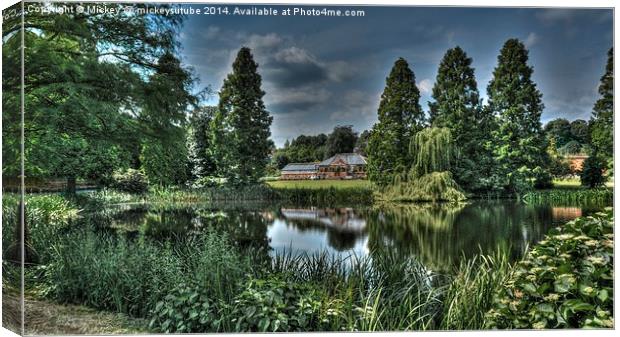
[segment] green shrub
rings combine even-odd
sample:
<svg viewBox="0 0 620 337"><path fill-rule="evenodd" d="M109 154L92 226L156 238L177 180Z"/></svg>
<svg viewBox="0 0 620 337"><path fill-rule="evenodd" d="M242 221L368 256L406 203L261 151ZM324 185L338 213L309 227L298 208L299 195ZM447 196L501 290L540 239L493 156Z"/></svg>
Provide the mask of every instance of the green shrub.
<svg viewBox="0 0 620 337"><path fill-rule="evenodd" d="M14 244L17 239L15 231L15 227L18 221L18 216L17 216L19 200L19 196L16 194L11 194L3 193L2 200L2 236L3 260L6 260L6 254L8 253L8 249Z"/></svg>
<svg viewBox="0 0 620 337"><path fill-rule="evenodd" d="M129 193L110 188L103 188L99 190L76 195L76 198L81 205L85 205L86 207L94 210L98 210L111 204L116 204L127 203L142 200L144 199L144 195L137 196L134 194Z"/></svg>
<svg viewBox="0 0 620 337"><path fill-rule="evenodd" d="M191 187L194 188L202 188L217 187L222 185L223 183L223 179L221 178L216 177L212 176L207 176L198 179L192 183Z"/></svg>
<svg viewBox="0 0 620 337"><path fill-rule="evenodd" d="M134 241L108 234L97 232L87 227L63 235L50 248L50 262L45 268L43 295L59 301L87 305L95 308L125 313L140 317L147 317L157 303L163 299L181 283L208 285L207 289L209 296L216 296L223 301L230 301L238 291L237 283L249 270L249 263L239 255L226 236L213 231L201 232L189 237L171 242L160 242L146 238Z"/></svg>
<svg viewBox="0 0 620 337"><path fill-rule="evenodd" d="M142 172L138 170L132 169L128 169L124 171L118 171L113 174L113 187L119 190L131 193L145 193L148 189L148 181L146 175Z"/></svg>
<svg viewBox="0 0 620 337"><path fill-rule="evenodd" d="M80 230L74 233L67 234L51 247L51 261L45 268L44 280L45 285L41 291L42 295L58 301L84 305L99 309L108 310L143 317L154 307L155 303L165 296L171 288L185 280L182 260L175 254L170 246L148 242L129 242L125 239L86 230Z"/></svg>
<svg viewBox="0 0 620 337"><path fill-rule="evenodd" d="M496 299L494 307L488 314L487 326L493 328L524 328L528 329L561 328L613 327L613 214L611 210L592 216L579 218L558 228L535 246L525 259L516 266L513 274Z"/></svg>
<svg viewBox="0 0 620 337"><path fill-rule="evenodd" d="M321 304L320 297L314 289L302 283L287 282L277 278L273 277L265 279L252 279L248 281L246 287L239 295L235 297L230 315L235 326L235 331L240 332L254 331L263 332L292 331L308 331L318 327Z"/></svg>
<svg viewBox="0 0 620 337"><path fill-rule="evenodd" d="M188 333L218 331L219 323L219 317L216 304L204 291L205 287L196 286L192 287L184 284L180 284L171 291L162 301L158 302L151 314L150 328L163 333Z"/></svg>
<svg viewBox="0 0 620 337"><path fill-rule="evenodd" d="M534 179L534 188L539 189L545 189L552 188L553 186L553 178L551 174L546 170L542 169L542 168L537 166L537 167L532 170L532 172Z"/></svg>

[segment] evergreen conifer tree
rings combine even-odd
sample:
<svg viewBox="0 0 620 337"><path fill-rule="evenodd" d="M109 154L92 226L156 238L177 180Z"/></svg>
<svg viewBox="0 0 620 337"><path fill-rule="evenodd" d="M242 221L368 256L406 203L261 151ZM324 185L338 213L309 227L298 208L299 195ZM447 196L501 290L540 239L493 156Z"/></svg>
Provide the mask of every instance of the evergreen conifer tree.
<svg viewBox="0 0 620 337"><path fill-rule="evenodd" d="M405 171L409 165L408 146L410 138L424 126L424 113L419 104L420 94L415 82L415 76L408 64L403 58L398 58L386 80L386 86L382 95L378 113L379 122L373 126L367 147L368 163L368 176L370 180L381 186L388 184L395 174Z"/></svg>
<svg viewBox="0 0 620 337"><path fill-rule="evenodd" d="M504 45L498 57L498 64L494 70L493 77L487 89L489 100L489 108L497 117L497 128L493 131L494 141L494 156L499 166L500 176L505 177L504 185L512 192L518 192L527 186L531 178L545 176L539 172L547 167L548 159L546 149L547 145L540 119L544 106L541 100L542 96L532 79L533 68L527 64L528 60L528 52L522 42L516 39L509 39ZM544 182L536 182L538 186ZM537 174L532 173L536 170Z"/></svg>
<svg viewBox="0 0 620 337"><path fill-rule="evenodd" d="M598 90L601 97L595 104L593 110L593 116L590 122L591 136L591 141L595 150L601 158L603 160L610 164L613 164L613 98L614 100L613 89L614 74L613 63L613 47L608 52L608 57L605 74L602 76L600 85Z"/></svg>
<svg viewBox="0 0 620 337"><path fill-rule="evenodd" d="M434 101L429 103L430 111L430 121L433 127L440 128L448 128L451 132L453 138L459 149L459 158L451 169L458 184L467 191L474 191L484 189L482 173L480 166L482 162L489 162L490 153L486 149L485 144L489 139L488 121L489 117L484 115L485 111L481 110L479 93L472 65L472 59L458 46L447 51L440 63L436 80L432 93Z"/></svg>
<svg viewBox="0 0 620 337"><path fill-rule="evenodd" d="M227 77L219 94L220 98L217 112L212 122L212 131L213 153L220 174L228 179L231 184L241 184L257 182L264 174L273 142L269 139L272 118L266 109L262 99L265 93L261 88L262 79L257 71L258 65L254 60L250 48L244 47L239 50L233 65L233 71Z"/></svg>

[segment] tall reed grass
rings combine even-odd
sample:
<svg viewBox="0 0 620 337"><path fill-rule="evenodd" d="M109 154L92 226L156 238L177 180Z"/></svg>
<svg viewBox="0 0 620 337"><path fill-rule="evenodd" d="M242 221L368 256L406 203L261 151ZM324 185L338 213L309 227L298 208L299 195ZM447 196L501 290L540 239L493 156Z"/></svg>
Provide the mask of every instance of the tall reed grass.
<svg viewBox="0 0 620 337"><path fill-rule="evenodd" d="M324 188L311 188L296 187L290 188L274 189L275 195L275 199L284 202L298 204L327 205L342 205L346 204L351 205L368 205L372 204L374 197L374 193L371 187L358 187L338 188L334 187Z"/></svg>
<svg viewBox="0 0 620 337"><path fill-rule="evenodd" d="M578 205L590 204L607 205L611 205L613 201L613 189L607 188L599 188L595 189L556 189L531 191L524 195L523 200L529 204L549 204Z"/></svg>
<svg viewBox="0 0 620 337"><path fill-rule="evenodd" d="M460 267L454 277L438 274L426 268L414 258L387 251L376 251L365 257L332 255L325 252L313 254L295 254L284 252L272 258L261 258L261 253L236 247L224 234L211 230L186 238L160 242L143 237L133 240L82 228L60 238L51 248L49 262L42 270L37 289L41 295L59 302L75 303L152 319L152 329L165 332L260 331L374 331L478 328L482 326L481 315L489 309L490 300L503 276L496 273L507 268L505 255L486 256ZM209 324L188 324L194 317L189 310L195 306L206 308L195 313L209 318ZM308 307L281 311L269 309L279 301L295 306L307 302ZM298 312L305 312L305 319L298 316ZM276 320L289 323L270 324Z"/></svg>
<svg viewBox="0 0 620 337"><path fill-rule="evenodd" d="M51 246L51 261L46 265L43 276L44 284L40 289L43 295L58 301L85 305L96 308L126 313L134 316L145 317L155 308L156 303L181 284L192 284L204 287L209 295L229 302L236 291L236 284L250 269L249 259L240 255L231 245L225 234L209 231L201 235L179 240L174 243L143 239L133 241L119 236L93 231L85 227L67 235Z"/></svg>
<svg viewBox="0 0 620 337"><path fill-rule="evenodd" d="M494 305L494 297L502 288L509 277L512 267L507 254L499 250L494 255L478 255L471 259L462 261L454 277L446 287L442 300L443 306L442 318L440 326L441 330L468 330L479 329L485 325L485 313Z"/></svg>
<svg viewBox="0 0 620 337"><path fill-rule="evenodd" d="M61 232L68 228L72 221L79 217L80 210L75 203L59 194L28 194L25 199L25 220L28 235L26 244L28 248L33 250L37 258L46 262L50 244L59 236ZM20 226L18 214L19 196L16 194L4 194L2 200L2 231L3 257L6 257L10 250L17 244L16 227Z"/></svg>
<svg viewBox="0 0 620 337"><path fill-rule="evenodd" d="M344 204L371 204L373 200L373 190L369 187L361 187L339 188L332 187L324 188L306 188L302 187L286 188L273 188L266 184L257 184L240 187L208 187L196 189L151 187L147 194L131 194L110 189L104 189L78 195L77 199L79 203L94 209L99 208L104 205L139 202L162 203L195 202L210 202L271 201L300 204L327 205Z"/></svg>

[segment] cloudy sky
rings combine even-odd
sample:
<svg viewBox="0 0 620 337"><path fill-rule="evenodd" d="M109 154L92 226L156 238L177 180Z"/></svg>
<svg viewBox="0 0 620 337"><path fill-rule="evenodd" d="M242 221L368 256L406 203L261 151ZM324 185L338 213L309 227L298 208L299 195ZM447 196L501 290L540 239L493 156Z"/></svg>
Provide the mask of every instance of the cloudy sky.
<svg viewBox="0 0 620 337"><path fill-rule="evenodd" d="M185 63L194 68L203 85L210 85L215 91L219 90L239 48L246 45L251 48L263 79L266 107L273 114L272 137L278 146L300 134L328 133L335 125L353 125L357 131L368 129L376 122L377 109L387 74L398 57L405 58L414 72L422 95L421 104L426 112L439 62L447 49L459 45L472 57L480 92L484 98L500 48L506 40L513 37L521 39L530 51L530 63L534 68L534 79L543 95L544 105L543 122L559 117L588 119L597 96L597 86L604 69L607 51L613 44L613 11L601 9L519 9L401 7L346 7L365 10L365 17L307 17L189 16L181 34L182 52ZM207 103L217 104L217 95ZM288 6L270 6L281 9Z"/></svg>

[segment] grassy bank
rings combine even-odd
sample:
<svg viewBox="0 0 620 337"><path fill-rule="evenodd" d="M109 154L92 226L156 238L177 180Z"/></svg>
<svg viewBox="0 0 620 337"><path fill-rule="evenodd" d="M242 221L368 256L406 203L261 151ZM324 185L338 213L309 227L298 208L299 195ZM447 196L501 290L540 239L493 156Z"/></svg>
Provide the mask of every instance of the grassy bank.
<svg viewBox="0 0 620 337"><path fill-rule="evenodd" d="M287 203L299 204L326 205L332 206L337 205L369 205L373 203L374 193L371 183L367 180L292 180L288 181L271 181L267 183L274 191L278 195L278 199Z"/></svg>
<svg viewBox="0 0 620 337"><path fill-rule="evenodd" d="M586 187L581 186L581 182L579 178L570 178L568 179L555 179L553 180L553 184L554 188L565 189L582 189ZM613 177L610 177L608 181L605 183L605 187L612 188L614 187L614 181Z"/></svg>
<svg viewBox="0 0 620 337"><path fill-rule="evenodd" d="M130 334L148 333L146 320L128 317L122 314L99 311L79 305L64 305L34 298L27 295L24 302L25 306L25 334L30 335L77 335L81 334L94 335ZM3 326L17 333L20 329L19 319L21 314L19 309L20 301L18 293L12 294L5 292L2 299L3 313Z"/></svg>
<svg viewBox="0 0 620 337"><path fill-rule="evenodd" d="M275 181L270 181L266 183L272 187L278 189L317 189L334 188L338 189L357 188L371 188L372 184L367 180L279 180Z"/></svg>

